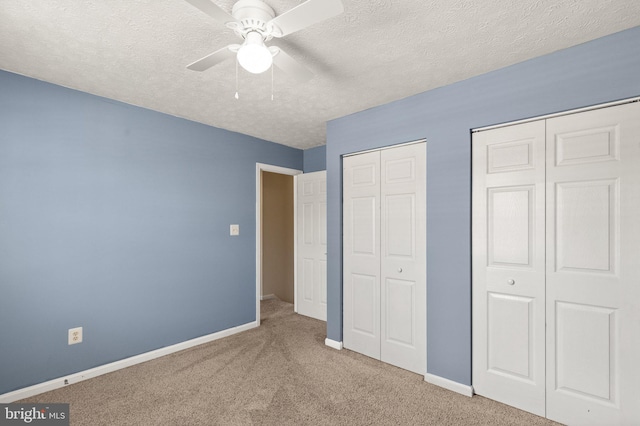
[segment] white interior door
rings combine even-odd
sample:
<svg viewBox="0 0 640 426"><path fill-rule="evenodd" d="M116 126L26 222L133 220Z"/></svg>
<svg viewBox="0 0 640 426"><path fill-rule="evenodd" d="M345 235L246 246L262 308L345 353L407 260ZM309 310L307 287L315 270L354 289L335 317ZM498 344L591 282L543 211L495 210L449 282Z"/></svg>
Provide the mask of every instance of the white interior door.
<svg viewBox="0 0 640 426"><path fill-rule="evenodd" d="M405 369L424 375L426 371L426 145L422 143L398 147L381 151L381 192L381 308L381 360Z"/></svg>
<svg viewBox="0 0 640 426"><path fill-rule="evenodd" d="M326 217L326 170L312 173L308 173L297 176L297 275L296 283L297 313L326 321L326 303L327 298L326 281L326 256L327 252Z"/></svg>
<svg viewBox="0 0 640 426"><path fill-rule="evenodd" d="M476 393L539 415L545 416L545 221L544 195L545 169L545 123L541 121L481 132L473 134L473 222L472 226L473 320L473 386Z"/></svg>
<svg viewBox="0 0 640 426"><path fill-rule="evenodd" d="M560 422L574 424L640 424L640 281L640 103L634 103L547 120L547 417Z"/></svg>
<svg viewBox="0 0 640 426"><path fill-rule="evenodd" d="M640 177L640 102L475 133L473 141L473 387L477 393L566 424L640 424L640 363Z"/></svg>
<svg viewBox="0 0 640 426"><path fill-rule="evenodd" d="M343 339L344 347L423 375L426 371L426 144L420 143L345 157L343 161L343 248L344 322Z"/></svg>
<svg viewBox="0 0 640 426"><path fill-rule="evenodd" d="M380 187L380 152L366 153L343 158L343 341L344 347L380 360Z"/></svg>

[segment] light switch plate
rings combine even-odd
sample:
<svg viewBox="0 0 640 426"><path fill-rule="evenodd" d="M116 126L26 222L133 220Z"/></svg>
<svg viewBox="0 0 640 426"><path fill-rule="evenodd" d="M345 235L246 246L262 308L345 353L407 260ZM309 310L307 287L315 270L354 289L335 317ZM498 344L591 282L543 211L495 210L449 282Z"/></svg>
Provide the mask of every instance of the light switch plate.
<svg viewBox="0 0 640 426"><path fill-rule="evenodd" d="M240 231L239 230L239 224L231 224L230 227L230 235L233 236L238 236Z"/></svg>

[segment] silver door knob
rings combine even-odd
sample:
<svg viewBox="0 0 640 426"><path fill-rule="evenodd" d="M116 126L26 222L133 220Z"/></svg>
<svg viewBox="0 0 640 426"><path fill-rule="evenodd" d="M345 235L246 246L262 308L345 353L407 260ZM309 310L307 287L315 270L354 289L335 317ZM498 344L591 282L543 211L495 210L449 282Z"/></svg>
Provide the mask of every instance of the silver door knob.
<svg viewBox="0 0 640 426"><path fill-rule="evenodd" d="M513 285L515 284L515 280L514 279L510 279L507 281L508 285Z"/></svg>
<svg viewBox="0 0 640 426"><path fill-rule="evenodd" d="M398 272L401 273L403 271L402 268L398 268Z"/></svg>

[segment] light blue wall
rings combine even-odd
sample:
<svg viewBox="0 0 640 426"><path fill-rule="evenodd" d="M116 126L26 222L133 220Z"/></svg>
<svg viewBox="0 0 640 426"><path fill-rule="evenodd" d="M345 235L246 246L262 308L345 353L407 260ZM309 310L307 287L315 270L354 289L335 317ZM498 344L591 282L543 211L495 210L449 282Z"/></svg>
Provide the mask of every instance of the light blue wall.
<svg viewBox="0 0 640 426"><path fill-rule="evenodd" d="M467 385L471 384L471 273L470 269L471 175L471 129L640 95L640 26L629 30L480 76L329 122L327 132L328 216L328 338L342 341L341 196L341 155L424 138L428 140L427 155L427 308L428 372ZM425 73L429 73L429 63L424 63Z"/></svg>
<svg viewBox="0 0 640 426"><path fill-rule="evenodd" d="M304 157L304 173L308 173L313 172L326 170L326 145L321 146L305 150L303 153Z"/></svg>
<svg viewBox="0 0 640 426"><path fill-rule="evenodd" d="M300 169L304 166L302 151L0 71L0 394L249 322L255 321L255 162ZM67 346L67 328L84 326L84 344ZM229 237L229 227L233 223L240 224L240 237Z"/></svg>

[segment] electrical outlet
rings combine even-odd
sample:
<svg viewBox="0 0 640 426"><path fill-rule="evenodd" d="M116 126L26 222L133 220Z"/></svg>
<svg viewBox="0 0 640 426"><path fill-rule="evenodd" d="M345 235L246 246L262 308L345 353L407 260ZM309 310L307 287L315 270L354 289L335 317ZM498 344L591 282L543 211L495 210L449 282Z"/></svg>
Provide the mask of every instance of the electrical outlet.
<svg viewBox="0 0 640 426"><path fill-rule="evenodd" d="M80 343L83 341L83 328L81 327L76 327L78 328L73 328L68 330L68 345L70 345Z"/></svg>
<svg viewBox="0 0 640 426"><path fill-rule="evenodd" d="M234 224L230 225L230 235L233 236L238 236L240 231L239 228L239 224Z"/></svg>

